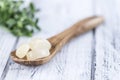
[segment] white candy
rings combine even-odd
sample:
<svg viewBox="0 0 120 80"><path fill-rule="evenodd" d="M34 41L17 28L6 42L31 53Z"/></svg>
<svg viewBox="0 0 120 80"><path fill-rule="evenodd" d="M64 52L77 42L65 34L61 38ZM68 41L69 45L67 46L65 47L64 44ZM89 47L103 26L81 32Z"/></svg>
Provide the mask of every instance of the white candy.
<svg viewBox="0 0 120 80"><path fill-rule="evenodd" d="M48 49L48 51L51 47L51 45L49 41L45 39L41 39L37 38L30 41L30 46L32 50L41 49Z"/></svg>
<svg viewBox="0 0 120 80"><path fill-rule="evenodd" d="M31 51L26 54L27 60L35 60L36 58L35 54Z"/></svg>
<svg viewBox="0 0 120 80"><path fill-rule="evenodd" d="M30 46L28 44L24 44L20 46L16 51L16 56L20 58L26 57L25 56L28 52L30 48Z"/></svg>
<svg viewBox="0 0 120 80"><path fill-rule="evenodd" d="M46 57L50 55L50 54L49 50L38 50L34 51L31 51L27 53L27 60L34 60L40 58Z"/></svg>
<svg viewBox="0 0 120 80"><path fill-rule="evenodd" d="M27 60L34 60L40 58L46 57L50 55L50 52L49 51L51 47L51 45L49 41L45 39L41 39L37 38L32 40L31 40L29 44L26 44L22 45L17 49L16 54L17 57L22 58L26 56L27 58ZM30 50L32 51L29 51Z"/></svg>

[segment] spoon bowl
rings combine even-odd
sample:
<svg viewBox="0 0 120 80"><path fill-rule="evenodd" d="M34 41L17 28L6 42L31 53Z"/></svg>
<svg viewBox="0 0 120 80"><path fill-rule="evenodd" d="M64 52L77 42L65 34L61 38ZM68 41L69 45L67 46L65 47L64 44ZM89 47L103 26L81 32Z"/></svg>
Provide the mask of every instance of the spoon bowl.
<svg viewBox="0 0 120 80"><path fill-rule="evenodd" d="M24 58L25 59L21 59L16 56L16 50L10 53L12 54L10 55L13 61L15 61L17 63L29 66L35 66L43 64L50 61L54 56L62 47L66 43L74 37L84 33L92 29L93 29L101 23L102 23L104 19L103 18L102 16L92 16L94 17L90 17L78 22L69 28L62 32L52 37L48 38L48 40L51 44L52 46L50 50L50 55L46 57L37 59L35 60L28 60Z"/></svg>

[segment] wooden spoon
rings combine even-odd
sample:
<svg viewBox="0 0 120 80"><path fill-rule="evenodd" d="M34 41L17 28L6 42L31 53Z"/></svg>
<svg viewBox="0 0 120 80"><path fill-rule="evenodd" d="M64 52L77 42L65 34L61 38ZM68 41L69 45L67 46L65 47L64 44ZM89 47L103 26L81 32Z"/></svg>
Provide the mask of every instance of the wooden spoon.
<svg viewBox="0 0 120 80"><path fill-rule="evenodd" d="M51 53L49 56L42 58L37 59L35 60L31 60L21 59L16 56L16 51L11 52L11 56L12 60L16 62L17 63L29 66L35 66L46 63L46 62L50 61L53 56L60 50L65 43L66 43L72 38L76 36L84 33L94 28L99 25L99 24L103 22L103 17L99 16L92 16L94 17L90 17L78 22L71 27L60 33L52 37L48 38L48 39L50 42L52 46L50 50L50 54Z"/></svg>

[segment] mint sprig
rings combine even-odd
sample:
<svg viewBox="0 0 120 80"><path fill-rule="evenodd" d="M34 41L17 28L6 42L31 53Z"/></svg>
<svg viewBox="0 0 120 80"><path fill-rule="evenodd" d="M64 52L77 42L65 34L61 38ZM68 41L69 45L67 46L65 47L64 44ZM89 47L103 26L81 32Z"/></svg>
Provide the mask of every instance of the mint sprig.
<svg viewBox="0 0 120 80"><path fill-rule="evenodd" d="M21 9L21 5L25 2L21 0L14 1L16 0L0 0L0 28L1 26L7 28L13 35L18 36L32 36L32 34L33 34L35 30L40 30L40 26L39 28L38 23L39 19L37 18L35 18L35 13L39 10L35 9L35 8L33 4L34 3L31 3L28 5L29 6Z"/></svg>

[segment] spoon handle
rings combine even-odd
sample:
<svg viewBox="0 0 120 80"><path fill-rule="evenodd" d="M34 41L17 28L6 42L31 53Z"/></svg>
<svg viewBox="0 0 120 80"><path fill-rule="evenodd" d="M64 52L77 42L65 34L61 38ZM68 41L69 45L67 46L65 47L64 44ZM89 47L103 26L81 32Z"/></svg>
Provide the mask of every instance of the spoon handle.
<svg viewBox="0 0 120 80"><path fill-rule="evenodd" d="M99 24L103 22L103 20L104 20L102 16L92 16L94 17L90 17L78 22L69 28L62 32L48 39L51 43L53 46L57 46L59 44L62 46L63 45L67 42L72 38L76 36L84 33L94 28L99 25Z"/></svg>

